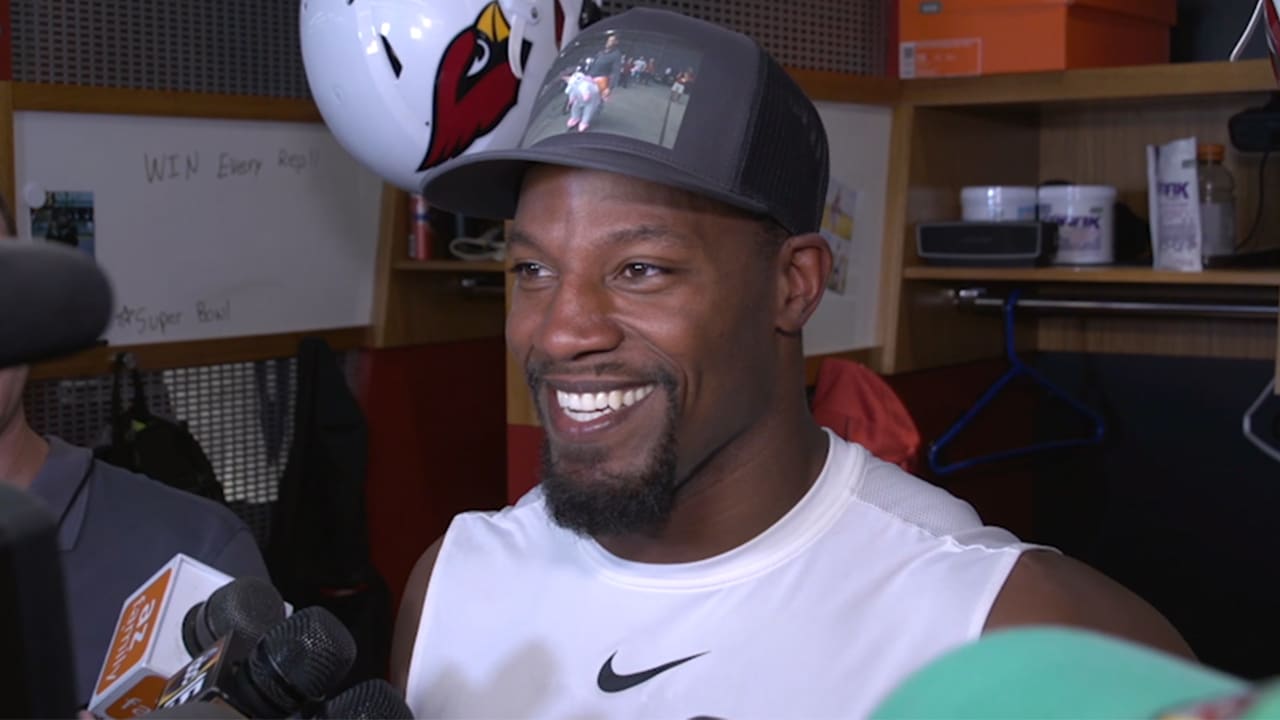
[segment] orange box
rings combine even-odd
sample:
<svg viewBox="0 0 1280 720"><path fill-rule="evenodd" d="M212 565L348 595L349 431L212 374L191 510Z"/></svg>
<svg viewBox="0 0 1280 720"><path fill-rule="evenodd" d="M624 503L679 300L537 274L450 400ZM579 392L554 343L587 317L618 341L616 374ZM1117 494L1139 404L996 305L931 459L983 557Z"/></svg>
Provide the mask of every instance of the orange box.
<svg viewBox="0 0 1280 720"><path fill-rule="evenodd" d="M1150 64L1170 61L1170 31L1176 21L1176 0L899 0L899 76L909 78L1044 71L1074 68Z"/></svg>

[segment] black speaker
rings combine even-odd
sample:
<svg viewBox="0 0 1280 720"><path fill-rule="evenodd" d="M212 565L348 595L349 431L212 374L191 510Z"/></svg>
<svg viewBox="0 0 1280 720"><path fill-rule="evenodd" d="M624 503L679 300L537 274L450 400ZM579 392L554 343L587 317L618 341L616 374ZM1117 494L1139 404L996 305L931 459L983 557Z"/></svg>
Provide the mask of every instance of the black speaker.
<svg viewBox="0 0 1280 720"><path fill-rule="evenodd" d="M1058 226L1052 223L1036 222L957 222L923 223L917 226L917 254L924 263L936 265L967 266L999 266L1022 267L1048 264L1052 259L1056 246Z"/></svg>

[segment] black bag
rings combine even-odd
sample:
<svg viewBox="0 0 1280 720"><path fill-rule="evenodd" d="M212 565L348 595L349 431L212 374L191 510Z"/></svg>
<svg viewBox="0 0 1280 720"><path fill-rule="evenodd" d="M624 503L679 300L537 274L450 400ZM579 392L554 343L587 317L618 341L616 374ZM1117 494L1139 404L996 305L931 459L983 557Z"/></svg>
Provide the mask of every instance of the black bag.
<svg viewBox="0 0 1280 720"><path fill-rule="evenodd" d="M173 421L152 415L147 405L142 381L136 368L128 369L133 385L132 405L126 410L123 406L121 387L127 369L123 356L116 359L112 391L112 418L110 443L95 448L95 457L102 461L146 476L176 488L225 504L225 497L212 465L184 421Z"/></svg>

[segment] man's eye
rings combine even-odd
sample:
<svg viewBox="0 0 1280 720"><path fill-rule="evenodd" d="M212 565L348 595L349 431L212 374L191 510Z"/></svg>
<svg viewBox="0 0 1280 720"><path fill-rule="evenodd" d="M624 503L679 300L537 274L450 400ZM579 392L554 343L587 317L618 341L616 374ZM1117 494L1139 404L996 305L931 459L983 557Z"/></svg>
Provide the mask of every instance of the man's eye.
<svg viewBox="0 0 1280 720"><path fill-rule="evenodd" d="M640 278L655 277L665 273L664 269L648 263L635 262L624 265L622 269L622 276L629 278Z"/></svg>
<svg viewBox="0 0 1280 720"><path fill-rule="evenodd" d="M550 271L543 265L533 262L518 262L513 264L510 272L518 278L538 278L550 275Z"/></svg>

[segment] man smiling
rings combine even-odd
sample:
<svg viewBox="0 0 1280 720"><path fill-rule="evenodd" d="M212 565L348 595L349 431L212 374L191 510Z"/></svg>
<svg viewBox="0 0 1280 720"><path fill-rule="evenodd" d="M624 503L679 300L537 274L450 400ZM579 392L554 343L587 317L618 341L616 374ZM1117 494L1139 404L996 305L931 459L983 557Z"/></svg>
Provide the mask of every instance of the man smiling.
<svg viewBox="0 0 1280 720"><path fill-rule="evenodd" d="M524 369L546 433L540 486L506 511L460 515L417 564L401 609L392 669L417 717L858 717L866 714L914 669L991 629L1030 623L1080 624L1188 655L1180 636L1144 602L1089 568L982 523L968 505L816 425L806 404L801 331L821 299L833 260L819 229L829 164L826 137L816 109L780 67L750 39L664 10L632 10L591 27L553 65L520 148L463 157L430 173L423 188L429 202L470 215L514 218L507 252L514 279L507 330L509 348ZM649 106L633 106L631 132L542 133L544 115L558 112L559 76L604 35L666 53L659 61L693 68L701 89L675 112L659 87Z"/></svg>

